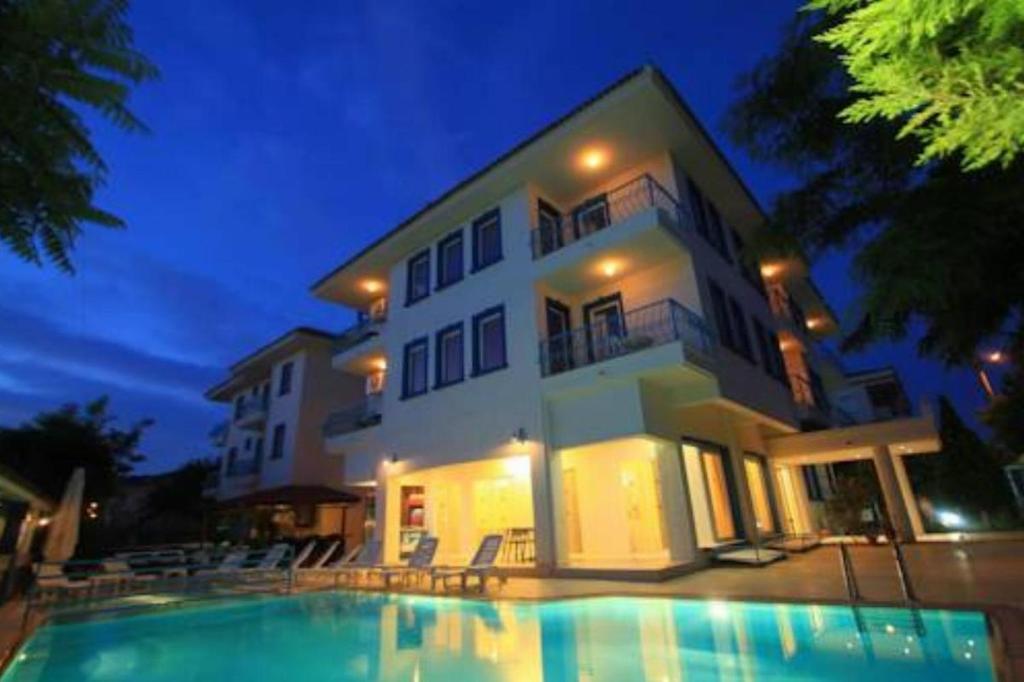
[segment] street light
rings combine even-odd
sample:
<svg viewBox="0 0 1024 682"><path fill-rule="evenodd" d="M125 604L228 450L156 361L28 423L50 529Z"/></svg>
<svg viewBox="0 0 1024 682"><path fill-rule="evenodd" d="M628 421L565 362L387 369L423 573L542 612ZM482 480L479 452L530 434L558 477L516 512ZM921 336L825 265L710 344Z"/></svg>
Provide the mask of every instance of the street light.
<svg viewBox="0 0 1024 682"><path fill-rule="evenodd" d="M988 400L991 401L996 395L993 385L985 368L985 364L1004 364L1008 359L1007 353L1001 350L992 350L984 353L971 364L977 375L980 384Z"/></svg>

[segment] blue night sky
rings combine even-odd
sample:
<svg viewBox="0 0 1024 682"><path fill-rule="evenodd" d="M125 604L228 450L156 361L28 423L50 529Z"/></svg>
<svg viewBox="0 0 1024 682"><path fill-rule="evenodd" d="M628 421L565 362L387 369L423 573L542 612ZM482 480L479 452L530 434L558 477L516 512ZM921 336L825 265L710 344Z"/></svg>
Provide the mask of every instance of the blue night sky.
<svg viewBox="0 0 1024 682"><path fill-rule="evenodd" d="M137 1L132 16L138 47L162 69L162 79L137 91L132 106L153 132L147 136L127 136L105 125L95 125L96 140L112 171L98 203L128 220L125 232L88 227L75 254L78 271L74 278L0 254L0 424L17 424L44 409L109 393L115 414L125 421L150 416L158 421L143 442L147 471L165 470L192 457L213 454L206 434L227 410L202 398L203 390L223 377L226 365L296 324L338 329L353 319L347 310L313 300L307 288L315 279L453 184L628 71L649 60L664 69L765 206L788 178L755 164L724 141L720 125L736 76L774 48L782 25L798 4L775 1L670 2L659 8L626 2L516 2L514 13L493 11L479 3L382 1L364 3L233 0ZM982 402L972 374L917 359L910 341L846 359L850 369L890 363L900 368L913 400L943 392L953 395L962 412L973 412ZM816 281L841 317L854 296L843 253L815 266Z"/></svg>

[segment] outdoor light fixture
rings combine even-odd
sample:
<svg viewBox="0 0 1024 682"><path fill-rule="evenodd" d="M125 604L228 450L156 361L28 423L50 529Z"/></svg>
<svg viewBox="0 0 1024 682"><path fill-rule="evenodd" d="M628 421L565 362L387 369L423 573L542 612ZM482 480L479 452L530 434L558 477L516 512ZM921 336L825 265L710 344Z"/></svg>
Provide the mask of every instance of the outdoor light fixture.
<svg viewBox="0 0 1024 682"><path fill-rule="evenodd" d="M524 427L520 427L512 433L511 440L516 443L521 445L525 443L528 435Z"/></svg>
<svg viewBox="0 0 1024 682"><path fill-rule="evenodd" d="M1000 363L1006 358L1002 352L1002 351L997 350L987 353L985 356L986 361L992 363Z"/></svg>
<svg viewBox="0 0 1024 682"><path fill-rule="evenodd" d="M600 265L600 270L605 277L614 277L620 270L620 264L613 260L605 260Z"/></svg>
<svg viewBox="0 0 1024 682"><path fill-rule="evenodd" d="M819 328L823 325L823 321L819 318L811 318L806 321L806 327L810 330L814 330Z"/></svg>
<svg viewBox="0 0 1024 682"><path fill-rule="evenodd" d="M376 293L380 291L383 287L382 283L376 280L365 280L362 285L363 289L370 293Z"/></svg>
<svg viewBox="0 0 1024 682"><path fill-rule="evenodd" d="M579 165L584 169L588 171L596 171L602 169L607 165L609 156L606 150L598 147L590 147L585 149L580 153L578 161Z"/></svg>
<svg viewBox="0 0 1024 682"><path fill-rule="evenodd" d="M763 277L770 279L782 272L782 265L777 263L766 263L761 265L760 270Z"/></svg>

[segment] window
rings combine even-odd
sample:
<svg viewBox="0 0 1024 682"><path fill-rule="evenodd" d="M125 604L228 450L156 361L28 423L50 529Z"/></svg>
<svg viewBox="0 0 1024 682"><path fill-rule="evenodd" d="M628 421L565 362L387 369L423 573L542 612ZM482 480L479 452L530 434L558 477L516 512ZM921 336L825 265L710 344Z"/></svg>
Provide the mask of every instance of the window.
<svg viewBox="0 0 1024 682"><path fill-rule="evenodd" d="M407 263L406 305L410 305L428 296L430 292L430 250L425 250L410 258Z"/></svg>
<svg viewBox="0 0 1024 682"><path fill-rule="evenodd" d="M746 244L744 238L733 228L729 229L734 253L743 277L763 296L767 299L767 292L762 278L755 263L750 262L749 258L746 252Z"/></svg>
<svg viewBox="0 0 1024 682"><path fill-rule="evenodd" d="M507 366L505 335L504 306L496 306L473 316L473 375L477 376L501 369Z"/></svg>
<svg viewBox="0 0 1024 682"><path fill-rule="evenodd" d="M774 505L767 479L768 469L764 456L752 454L746 454L744 458L744 466L756 524L759 533L773 533L776 529Z"/></svg>
<svg viewBox="0 0 1024 682"><path fill-rule="evenodd" d="M262 460L263 456L264 444L264 439L261 437L256 440L256 441L254 458L258 461Z"/></svg>
<svg viewBox="0 0 1024 682"><path fill-rule="evenodd" d="M771 351L769 335L765 327L758 318L753 318L753 323L755 339L760 357L762 366L767 373L772 376L777 376L779 370L776 366L776 359L775 354Z"/></svg>
<svg viewBox="0 0 1024 682"><path fill-rule="evenodd" d="M776 377L782 382L788 386L789 385L788 372L777 334L774 332L769 332L770 349L775 358L775 364L777 372Z"/></svg>
<svg viewBox="0 0 1024 682"><path fill-rule="evenodd" d="M237 456L238 452L236 447L231 447L228 452L227 463L227 467L229 472L234 466L237 460Z"/></svg>
<svg viewBox="0 0 1024 682"><path fill-rule="evenodd" d="M240 395L236 397L234 404L234 419L237 420L241 418L244 410L244 395Z"/></svg>
<svg viewBox="0 0 1024 682"><path fill-rule="evenodd" d="M700 447L700 453L708 499L708 503L713 525L714 534L717 541L722 542L737 539L737 532L733 510L733 505L728 464L725 460L725 452L709 447Z"/></svg>
<svg viewBox="0 0 1024 682"><path fill-rule="evenodd" d="M715 205L708 199L706 203L707 210L709 231L709 241L725 260L732 264L732 260L725 237L725 231L720 214Z"/></svg>
<svg viewBox="0 0 1024 682"><path fill-rule="evenodd" d="M473 272L478 271L501 260L502 256L501 222L499 209L494 209L473 221Z"/></svg>
<svg viewBox="0 0 1024 682"><path fill-rule="evenodd" d="M247 437L244 442L244 447L245 451L249 452L252 448L252 438L248 437Z"/></svg>
<svg viewBox="0 0 1024 682"><path fill-rule="evenodd" d="M286 426L284 423L275 425L272 436L272 446L270 458L274 460L283 458L284 452L284 445Z"/></svg>
<svg viewBox="0 0 1024 682"><path fill-rule="evenodd" d="M292 385L293 366L294 362L288 362L282 365L280 375L278 395L280 396L284 396L290 393Z"/></svg>
<svg viewBox="0 0 1024 682"><path fill-rule="evenodd" d="M441 289L457 282L463 278L463 236L461 228L440 241L437 246L437 281L436 288Z"/></svg>
<svg viewBox="0 0 1024 682"><path fill-rule="evenodd" d="M406 344L404 351L402 394L403 399L417 396L427 392L428 358L428 342L425 336Z"/></svg>
<svg viewBox="0 0 1024 682"><path fill-rule="evenodd" d="M714 315L719 337L723 345L729 348L735 348L732 324L730 320L730 315L724 292L714 281L709 280L709 287Z"/></svg>
<svg viewBox="0 0 1024 682"><path fill-rule="evenodd" d="M812 501L823 501L824 497L823 490L818 475L818 473L814 465L806 465L801 467L804 478L806 489L808 499Z"/></svg>
<svg viewBox="0 0 1024 682"><path fill-rule="evenodd" d="M706 238L708 237L708 232L707 217L705 211L703 195L698 187L691 178L687 178L687 186L689 203L692 215L697 229L700 234Z"/></svg>
<svg viewBox="0 0 1024 682"><path fill-rule="evenodd" d="M270 382L264 384L262 392L261 403L265 410L269 405L270 391Z"/></svg>
<svg viewBox="0 0 1024 682"><path fill-rule="evenodd" d="M565 244L561 230L561 216L558 210L542 199L538 199L537 214L537 237L538 241L535 246L535 257L549 253L560 248Z"/></svg>
<svg viewBox="0 0 1024 682"><path fill-rule="evenodd" d="M439 388L460 382L464 379L463 325L461 322L445 328L437 332L435 343L436 362L435 377L435 388Z"/></svg>
<svg viewBox="0 0 1024 682"><path fill-rule="evenodd" d="M755 362L744 312L742 308L734 298L729 297L729 304L732 320L734 341L736 345L734 349L742 356L751 362Z"/></svg>
<svg viewBox="0 0 1024 682"><path fill-rule="evenodd" d="M574 210L574 223L577 238L588 235L606 227L611 224L607 196L603 194L586 201Z"/></svg>

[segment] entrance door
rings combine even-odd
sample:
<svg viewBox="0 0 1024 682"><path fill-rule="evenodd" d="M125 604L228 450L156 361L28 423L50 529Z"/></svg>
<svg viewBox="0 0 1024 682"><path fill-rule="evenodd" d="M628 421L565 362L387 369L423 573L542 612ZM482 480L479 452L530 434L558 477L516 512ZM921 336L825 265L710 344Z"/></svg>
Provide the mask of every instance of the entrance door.
<svg viewBox="0 0 1024 682"><path fill-rule="evenodd" d="M565 304L547 297L545 301L546 313L546 322L548 335L547 350L547 373L552 374L573 368L573 340L570 310Z"/></svg>
<svg viewBox="0 0 1024 682"><path fill-rule="evenodd" d="M626 333L625 319L622 303L621 294L617 293L596 300L585 305L583 309L587 334L588 357L592 363L619 354L622 349L622 343Z"/></svg>
<svg viewBox="0 0 1024 682"><path fill-rule="evenodd" d="M786 532L792 534L800 534L806 532L802 519L798 495L793 478L792 468L787 466L776 467L776 471L782 502L783 520Z"/></svg>

